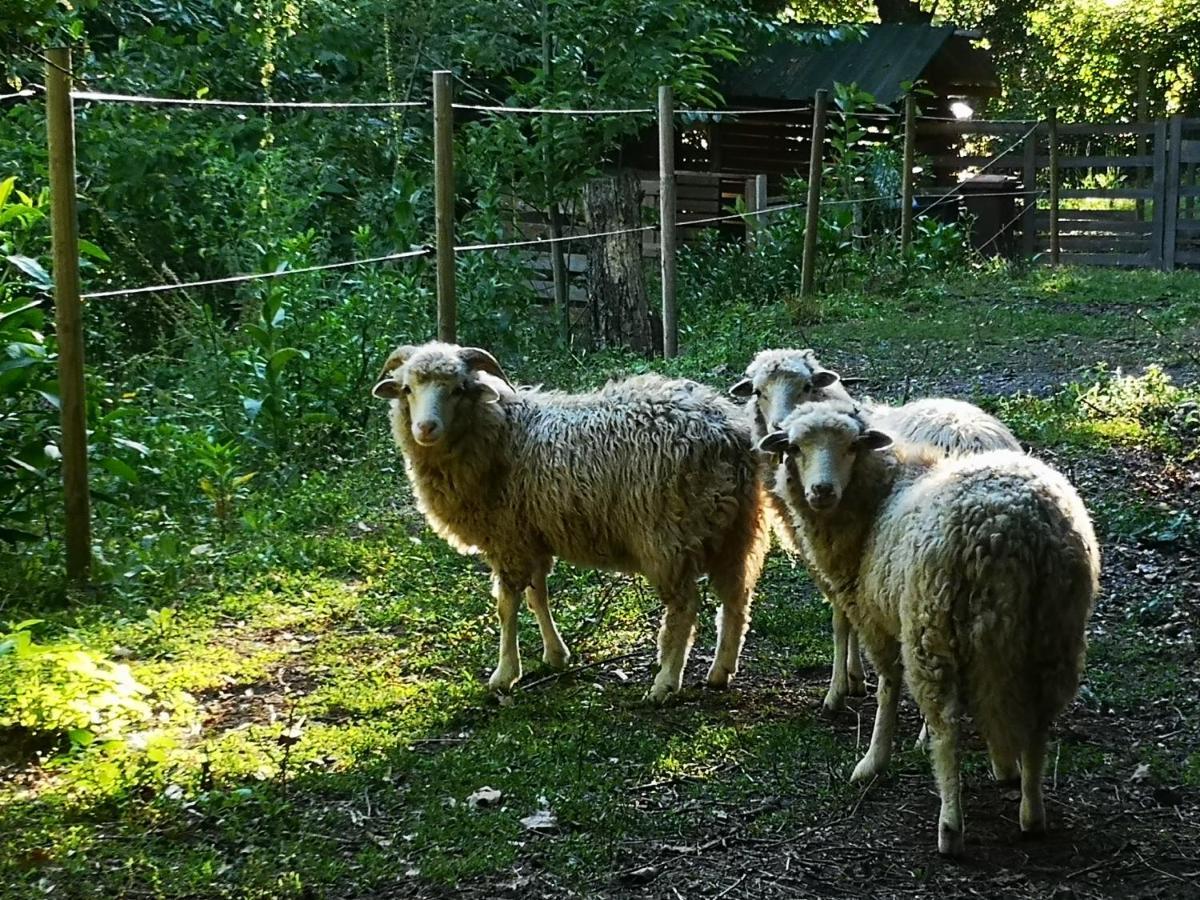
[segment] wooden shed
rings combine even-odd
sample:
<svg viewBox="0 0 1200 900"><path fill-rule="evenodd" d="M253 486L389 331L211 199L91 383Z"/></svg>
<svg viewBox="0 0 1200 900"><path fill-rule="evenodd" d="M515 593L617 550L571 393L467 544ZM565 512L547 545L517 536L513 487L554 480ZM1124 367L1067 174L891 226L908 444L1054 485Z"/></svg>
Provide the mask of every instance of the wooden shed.
<svg viewBox="0 0 1200 900"><path fill-rule="evenodd" d="M885 116L860 116L884 140L900 125L889 113L900 109L906 86L918 82L928 94L920 101L924 115L952 117L952 105L960 101L976 109L984 99L999 95L1000 85L990 53L976 45L978 36L950 26L888 23L843 28L831 41L823 28L820 41L810 27L797 26L780 30L772 42L724 73L719 84L728 109L761 109L802 108L795 112L743 115L697 115L684 118L676 133L676 163L679 186L678 220L713 216L726 209L744 191L746 178L766 173L772 195L780 192L784 178L807 174L811 149L811 112L805 110L820 89L828 90L832 99L836 84L853 85L872 96ZM654 130L648 129L625 147L621 160L640 174L648 201L657 202L658 152ZM917 150L930 156L947 155L957 148L960 139L949 136L922 138Z"/></svg>

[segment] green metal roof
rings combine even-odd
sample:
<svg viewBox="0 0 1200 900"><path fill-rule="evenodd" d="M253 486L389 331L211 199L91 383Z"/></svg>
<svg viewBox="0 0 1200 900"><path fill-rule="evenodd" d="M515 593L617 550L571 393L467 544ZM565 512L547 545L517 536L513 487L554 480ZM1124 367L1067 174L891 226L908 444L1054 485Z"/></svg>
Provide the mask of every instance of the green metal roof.
<svg viewBox="0 0 1200 900"><path fill-rule="evenodd" d="M728 100L734 98L775 101L800 101L811 99L819 88L832 91L835 83L854 84L873 95L878 102L889 104L902 97L902 83L918 80L949 42L966 44L965 39L955 37L956 27L890 23L865 26L865 37L853 29L845 29L843 38L828 44L815 41L800 44L785 33L768 47L725 75L720 88ZM950 59L972 69L970 81L991 70L989 55L968 45L964 48L955 47ZM993 73L980 83L986 87L995 79ZM963 49L968 57L978 55L984 59L964 59Z"/></svg>

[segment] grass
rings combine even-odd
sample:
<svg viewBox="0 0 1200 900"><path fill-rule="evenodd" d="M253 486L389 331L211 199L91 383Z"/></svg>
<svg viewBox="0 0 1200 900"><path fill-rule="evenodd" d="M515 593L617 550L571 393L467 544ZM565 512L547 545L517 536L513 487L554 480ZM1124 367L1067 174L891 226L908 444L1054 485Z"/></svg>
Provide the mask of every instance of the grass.
<svg viewBox="0 0 1200 900"><path fill-rule="evenodd" d="M90 726L91 743L14 728L0 798L0 897L52 890L62 896L275 897L348 896L439 889L479 878L510 882L532 866L585 893L602 890L647 841L697 845L737 824L741 834L769 836L825 819L862 801L846 780L866 736L848 719L832 726L817 713L828 661L828 614L801 567L774 553L761 583L743 684L725 695L690 687L667 709L647 708L640 699L650 680L658 601L638 581L559 566L550 578L556 613L581 671L545 681L533 617L521 617L524 687L499 704L482 687L497 644L486 576L478 562L452 553L415 517L402 475L380 433L357 462L278 491L258 487L240 512L246 522L213 544L178 573L141 573L135 586L64 606L28 602L3 609L8 619L44 619L30 631L43 649L77 643L95 658L126 666L152 713L121 740L106 741L103 722ZM819 321L795 325L786 308L691 311L687 356L660 367L718 383L731 382L752 353L767 345L812 344L845 361L867 361L879 381L918 371L918 385L950 374L1011 421L1024 438L1089 465L1137 451L1161 466L1186 457L1190 433L1169 416L1195 395L1152 375L1134 382L1087 373L1098 362L1113 362L1111 338L1134 333L1121 352L1176 366L1200 314L1200 279L1188 274L1035 272L1027 278L975 278L895 292L829 296ZM1190 672L1131 616L1093 639L1084 706L1131 717L1184 691ZM1091 496L1105 533L1128 543L1195 527L1188 511L1097 487ZM996 371L1034 343L1046 345L1060 371L1080 371L1087 383L1047 397L982 394L974 373ZM579 360L532 348L507 365L523 380L577 386L644 365L615 353ZM1071 730L1061 740L1056 769L1060 778L1103 778L1128 768L1129 747L1102 734ZM1197 754L1166 748L1153 761L1159 776L1194 785L1200 780ZM928 778L928 764L903 734L892 776ZM710 600L687 681L699 682L713 639ZM530 832L520 820L546 807L557 817L551 833ZM977 747L967 757L968 786L987 782L985 756ZM502 791L496 808L472 809L466 799L484 785ZM1134 325L1133 308L1147 309L1160 331Z"/></svg>

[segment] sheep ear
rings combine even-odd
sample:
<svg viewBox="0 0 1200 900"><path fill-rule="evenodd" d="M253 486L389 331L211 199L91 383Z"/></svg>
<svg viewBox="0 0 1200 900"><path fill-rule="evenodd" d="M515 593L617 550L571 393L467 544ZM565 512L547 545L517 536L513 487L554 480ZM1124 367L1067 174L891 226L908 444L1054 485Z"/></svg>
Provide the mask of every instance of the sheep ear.
<svg viewBox="0 0 1200 900"><path fill-rule="evenodd" d="M839 373L829 370L822 370L814 373L812 379L812 386L819 389L828 387L840 380Z"/></svg>
<svg viewBox="0 0 1200 900"><path fill-rule="evenodd" d="M478 392L478 397L481 402L488 403L497 403L500 399L500 394L495 388L483 381L479 380L476 384Z"/></svg>
<svg viewBox="0 0 1200 900"><path fill-rule="evenodd" d="M743 378L729 389L729 394L734 397L743 399L752 395L753 391L753 384L750 378Z"/></svg>
<svg viewBox="0 0 1200 900"><path fill-rule="evenodd" d="M379 376L381 379L385 378L393 371L403 365L411 356L415 354L418 348L412 345L403 345L394 350L389 356L385 362Z"/></svg>
<svg viewBox="0 0 1200 900"><path fill-rule="evenodd" d="M471 371L481 371L486 372L498 378L512 388L511 382L494 356L484 349L475 347L464 347L459 350L459 355Z"/></svg>
<svg viewBox="0 0 1200 900"><path fill-rule="evenodd" d="M789 447L790 441L787 431L776 431L765 436L758 444L758 449L765 453L782 453Z"/></svg>
<svg viewBox="0 0 1200 900"><path fill-rule="evenodd" d="M861 435L855 442L856 448L874 451L883 450L893 445L893 439L890 435L874 429L869 429Z"/></svg>
<svg viewBox="0 0 1200 900"><path fill-rule="evenodd" d="M389 377L381 380L375 385L372 391L372 395L378 398L388 400L397 399L401 396L400 385L393 379Z"/></svg>

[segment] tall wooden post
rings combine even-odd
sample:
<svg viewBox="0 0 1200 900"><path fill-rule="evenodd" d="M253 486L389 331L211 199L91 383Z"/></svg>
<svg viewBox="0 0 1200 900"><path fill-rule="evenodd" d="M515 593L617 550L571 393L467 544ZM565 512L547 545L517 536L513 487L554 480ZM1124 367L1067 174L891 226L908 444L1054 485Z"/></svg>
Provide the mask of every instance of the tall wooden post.
<svg viewBox="0 0 1200 900"><path fill-rule="evenodd" d="M916 130L916 104L914 96L909 93L905 99L905 123L903 157L901 211L901 251L906 252L911 245L913 228L914 176Z"/></svg>
<svg viewBox="0 0 1200 900"><path fill-rule="evenodd" d="M560 340L565 348L570 344L571 328L568 273L564 255L562 214L558 199L555 195L553 116L544 116L542 136L544 143L543 152L546 183L546 200L549 235L552 241L548 247L550 255L554 300L559 319ZM542 26L542 64L545 87L545 96L550 97L553 86L553 41L549 0L542 0L541 8Z"/></svg>
<svg viewBox="0 0 1200 900"><path fill-rule="evenodd" d="M801 297L811 296L814 289L817 237L819 226L820 198L828 90L822 89L816 91L811 140L810 164L807 194L806 221L802 264Z"/></svg>
<svg viewBox="0 0 1200 900"><path fill-rule="evenodd" d="M440 70L433 73L435 201L435 231L438 309L437 321L438 339L450 343L456 343L456 304L454 232L455 183L453 157L453 98L452 75L450 71Z"/></svg>
<svg viewBox="0 0 1200 900"><path fill-rule="evenodd" d="M1022 238L1022 252L1027 261L1031 261L1036 253L1038 193L1037 188L1037 163L1036 156L1039 127L1035 125L1024 138L1022 177L1024 196L1021 220Z"/></svg>
<svg viewBox="0 0 1200 900"><path fill-rule="evenodd" d="M676 186L674 153L673 90L669 85L659 86L658 101L658 122L660 177L660 239L662 302L663 358L674 358L678 352L678 326L676 296Z"/></svg>
<svg viewBox="0 0 1200 900"><path fill-rule="evenodd" d="M1148 110L1149 64L1144 57L1139 65L1135 121L1139 124L1143 124L1149 121ZM1139 133L1136 138L1136 154L1140 156L1147 155L1147 138L1145 134ZM1144 189L1147 182L1145 168L1140 166L1135 171L1135 186L1139 189ZM1135 201L1136 217L1139 222L1145 221L1145 200L1140 197Z"/></svg>
<svg viewBox="0 0 1200 900"><path fill-rule="evenodd" d="M1057 267L1060 263L1059 202L1059 186L1057 112L1057 107L1050 109L1047 124L1049 147L1049 220L1051 265Z"/></svg>
<svg viewBox="0 0 1200 900"><path fill-rule="evenodd" d="M1164 271L1171 271L1175 269L1182 168L1181 160L1182 148L1183 116L1175 115L1170 119L1166 167L1164 197L1163 252L1162 267Z"/></svg>
<svg viewBox="0 0 1200 900"><path fill-rule="evenodd" d="M68 578L79 587L89 580L91 565L91 532L88 475L83 333L80 291L78 223L77 219L74 120L71 92L71 53L66 47L47 50L46 86L55 312L61 418L61 449L65 496L65 529Z"/></svg>
<svg viewBox="0 0 1200 900"><path fill-rule="evenodd" d="M1152 155L1153 161L1151 196L1152 229L1149 255L1151 262L1160 267L1164 266L1164 257L1166 210L1166 179L1168 159L1168 124L1166 120L1160 119L1154 122Z"/></svg>
<svg viewBox="0 0 1200 900"><path fill-rule="evenodd" d="M768 207L768 183L766 174L757 174L754 179L754 187L756 202L756 207L759 212L758 219L759 228L764 227L768 224L768 217L765 211Z"/></svg>

